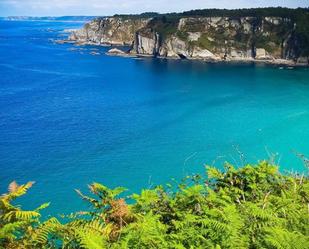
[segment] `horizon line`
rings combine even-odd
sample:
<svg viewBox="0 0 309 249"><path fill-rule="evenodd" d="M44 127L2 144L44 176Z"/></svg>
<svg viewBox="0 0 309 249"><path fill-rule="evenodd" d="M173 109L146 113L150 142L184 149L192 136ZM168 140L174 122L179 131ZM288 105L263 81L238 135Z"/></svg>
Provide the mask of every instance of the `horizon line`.
<svg viewBox="0 0 309 249"><path fill-rule="evenodd" d="M207 8L197 9L185 10L181 12L161 12L153 11L155 12L149 11L142 12L136 13L115 13L111 15L85 15L81 14L75 15L45 15L41 16L37 15L16 15L0 16L0 18L17 17L36 17L40 18L49 17L104 17L109 17L117 15L140 15L146 13L156 13L161 15L168 14L177 13L181 13L198 10L236 10L255 9L279 8L290 9L294 9L292 10L299 9L309 9L309 5L308 7L298 7L292 8L294 7L274 6L269 6L267 7L262 7L242 8Z"/></svg>

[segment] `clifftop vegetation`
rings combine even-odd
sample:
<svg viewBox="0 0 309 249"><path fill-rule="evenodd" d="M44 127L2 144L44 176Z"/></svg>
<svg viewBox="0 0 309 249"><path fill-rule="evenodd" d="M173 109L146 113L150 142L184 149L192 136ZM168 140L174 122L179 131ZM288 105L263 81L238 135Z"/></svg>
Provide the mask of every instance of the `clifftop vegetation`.
<svg viewBox="0 0 309 249"><path fill-rule="evenodd" d="M253 17L257 19L258 22L260 18L267 17L276 17L285 18L291 20L291 22L296 24L294 34L297 39L302 56L309 56L309 8L301 8L295 9L283 8L279 7L275 8L263 8L241 9L230 10L226 9L207 9L193 10L180 13L171 13L161 14L153 12L148 12L137 15L114 15L117 17L126 19L145 18L154 18L149 25L149 29L150 28L162 35L162 37L166 37L167 35L172 34L177 32L177 27L178 23L181 18L194 17L225 17L230 18ZM263 41L259 42L264 45Z"/></svg>
<svg viewBox="0 0 309 249"><path fill-rule="evenodd" d="M270 7L268 8L260 8L238 9L200 9L187 11L180 13L162 13L164 14L153 12L147 12L139 14L125 15L114 15L115 17L132 18L136 17L137 18L150 18L166 16L167 17L175 17L179 18L186 17L249 17L247 16L254 17L269 17L267 16L276 17L297 18L300 14L309 13L309 8L300 8L294 9L278 7Z"/></svg>
<svg viewBox="0 0 309 249"><path fill-rule="evenodd" d="M211 248L215 249L226 248L242 248L305 249L309 248L309 182L308 175L284 175L280 174L277 167L264 160L256 165L250 165L237 169L227 163L223 171L208 166L206 177L196 175L186 178L176 185L159 186L153 189L145 189L139 194L134 194L129 197L124 197L125 189L121 188L110 189L98 183L94 183L88 186L92 195L88 196L79 191L76 192L89 204L89 210L68 216L65 222L53 217L46 220L41 219L40 211L48 207L48 203L44 204L32 211L26 211L16 204L15 199L25 194L32 185L32 182L22 185L12 182L7 193L0 197L0 248L87 248L91 249L112 248Z"/></svg>

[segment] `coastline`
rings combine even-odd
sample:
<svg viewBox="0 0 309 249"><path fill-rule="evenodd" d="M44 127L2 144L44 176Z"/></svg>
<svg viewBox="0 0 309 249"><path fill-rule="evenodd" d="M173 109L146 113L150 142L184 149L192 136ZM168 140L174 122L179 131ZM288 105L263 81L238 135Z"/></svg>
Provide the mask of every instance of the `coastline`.
<svg viewBox="0 0 309 249"><path fill-rule="evenodd" d="M260 16L251 12L241 13L234 11L227 13L216 14L211 11L194 15L194 13L186 14L180 13L175 16L166 14L160 18L156 17L132 16L125 17L119 16L112 16L93 20L80 29L72 32L66 39L73 41L80 45L108 46L112 48L119 46L129 46L125 54L121 51L112 51L109 55L149 57L155 57L167 59L175 59L220 62L263 63L288 66L309 66L309 56L307 50L306 31L294 33L295 26L304 27L302 23L290 17L295 11L273 16L276 10L272 10L268 13L261 13Z"/></svg>
<svg viewBox="0 0 309 249"><path fill-rule="evenodd" d="M231 58L223 59L218 57L216 58L197 58L199 57L193 58L182 58L174 56L156 56L149 54L143 54L130 52L126 52L117 48L125 46L131 46L128 44L122 44L100 43L100 44L93 42L83 42L72 40L66 39L68 40L54 40L54 43L59 44L71 44L77 46L89 46L108 47L112 48L104 54L111 56L125 57L140 58L154 58L172 60L182 60L195 61L215 63L239 63L239 64L243 63L247 63L264 64L281 66L290 67L309 67L309 63L303 63L297 62L293 60L281 59L265 59L243 58ZM111 50L115 50L112 53Z"/></svg>

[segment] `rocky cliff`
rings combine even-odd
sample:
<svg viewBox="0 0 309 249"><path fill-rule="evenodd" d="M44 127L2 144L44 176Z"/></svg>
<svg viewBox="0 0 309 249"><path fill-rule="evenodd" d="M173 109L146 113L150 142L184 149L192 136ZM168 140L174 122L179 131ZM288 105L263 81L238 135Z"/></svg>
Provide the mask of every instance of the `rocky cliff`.
<svg viewBox="0 0 309 249"><path fill-rule="evenodd" d="M105 44L110 44L114 45L125 44L131 47L130 53L134 54L176 58L215 60L278 60L282 59L298 61L298 62L308 64L308 56L301 45L299 38L295 33L297 24L289 18L281 17L206 17L188 17L174 18L170 21L164 17L142 18L132 17L128 17L115 17L96 19L86 25L83 29L76 31L71 34L70 39L76 41L84 43ZM305 44L306 48L308 48L309 44Z"/></svg>
<svg viewBox="0 0 309 249"><path fill-rule="evenodd" d="M82 29L74 31L70 34L69 40L87 44L94 44L127 45L132 45L137 31L146 26L150 19L146 18L134 19L126 19L111 17L107 18L98 18L84 25Z"/></svg>

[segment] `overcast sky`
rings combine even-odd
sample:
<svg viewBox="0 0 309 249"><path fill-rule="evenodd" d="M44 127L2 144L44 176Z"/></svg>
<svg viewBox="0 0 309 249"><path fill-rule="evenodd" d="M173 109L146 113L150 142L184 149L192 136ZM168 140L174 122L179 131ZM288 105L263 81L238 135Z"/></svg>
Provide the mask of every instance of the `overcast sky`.
<svg viewBox="0 0 309 249"><path fill-rule="evenodd" d="M309 0L0 0L0 16L19 15L42 16L80 15L108 15L124 13L138 13L152 11L164 13L165 12L177 12L186 10L206 8L239 8L262 7L277 6L297 8L298 7L309 7Z"/></svg>

